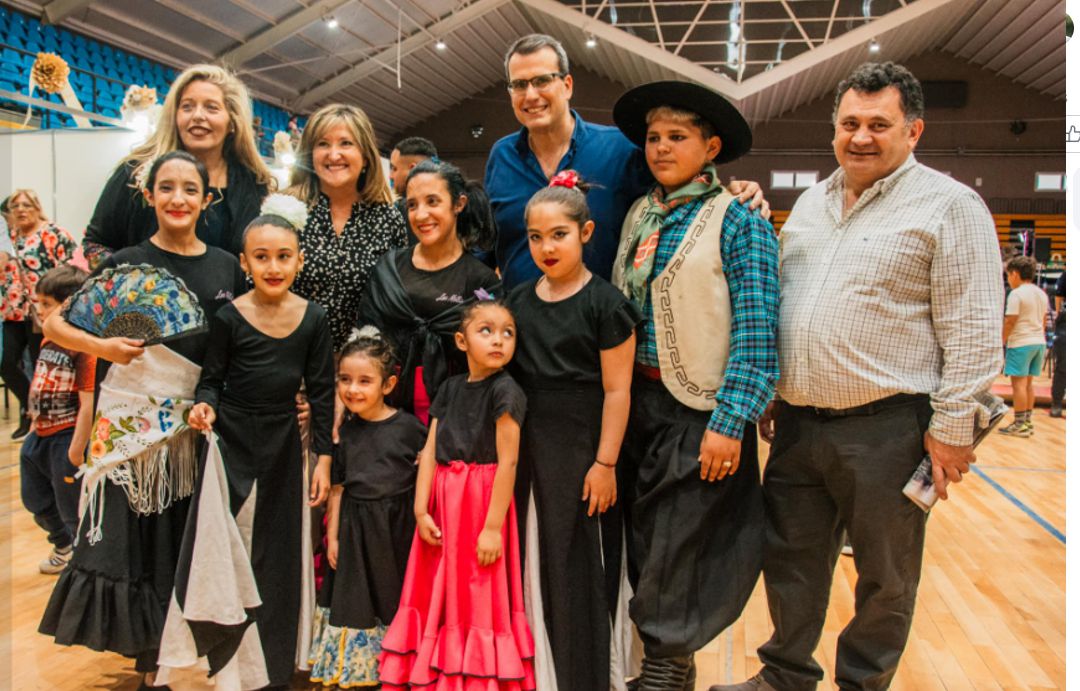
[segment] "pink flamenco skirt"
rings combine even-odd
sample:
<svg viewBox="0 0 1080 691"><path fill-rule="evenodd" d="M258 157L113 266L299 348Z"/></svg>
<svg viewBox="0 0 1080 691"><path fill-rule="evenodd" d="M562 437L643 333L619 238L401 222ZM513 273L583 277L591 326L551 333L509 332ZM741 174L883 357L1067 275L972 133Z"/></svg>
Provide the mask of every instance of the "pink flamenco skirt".
<svg viewBox="0 0 1080 691"><path fill-rule="evenodd" d="M533 672L533 640L525 616L515 511L512 502L502 529L503 554L495 563L481 568L476 557L476 542L486 519L497 464L472 464L456 461L436 467L429 511L442 532L442 545L435 548L414 535L399 608L383 639L379 673L383 690L394 691L415 688L433 691L533 691L536 687Z"/></svg>

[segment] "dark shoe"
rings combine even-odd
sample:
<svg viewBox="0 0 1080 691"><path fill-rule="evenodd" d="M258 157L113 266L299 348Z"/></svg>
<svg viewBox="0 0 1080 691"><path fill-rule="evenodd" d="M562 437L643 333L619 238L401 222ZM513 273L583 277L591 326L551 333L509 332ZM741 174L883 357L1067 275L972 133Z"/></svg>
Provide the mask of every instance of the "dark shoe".
<svg viewBox="0 0 1080 691"><path fill-rule="evenodd" d="M646 657L642 662L642 672L640 676L627 684L628 691L685 691L693 689L693 685L696 680L696 668L693 661L693 655L684 657L658 658Z"/></svg>
<svg viewBox="0 0 1080 691"><path fill-rule="evenodd" d="M779 691L765 680L760 673L744 682L736 684L714 685L710 687L709 691Z"/></svg>
<svg viewBox="0 0 1080 691"><path fill-rule="evenodd" d="M29 417L25 416L20 416L20 422L18 426L11 436L11 440L19 440L26 436L30 432L31 424Z"/></svg>
<svg viewBox="0 0 1080 691"><path fill-rule="evenodd" d="M1052 404L1049 415L1054 418L1059 418L1063 417L1063 406L1059 404Z"/></svg>

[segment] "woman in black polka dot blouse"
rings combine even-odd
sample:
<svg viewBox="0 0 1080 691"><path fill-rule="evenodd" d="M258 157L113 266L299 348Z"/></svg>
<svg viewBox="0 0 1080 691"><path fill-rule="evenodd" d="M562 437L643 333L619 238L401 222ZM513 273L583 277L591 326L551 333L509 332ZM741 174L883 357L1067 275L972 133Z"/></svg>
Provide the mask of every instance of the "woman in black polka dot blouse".
<svg viewBox="0 0 1080 691"><path fill-rule="evenodd" d="M384 252L407 244L407 229L401 215L393 205L390 190L382 169L370 120L361 109L352 105L332 104L322 108L312 116L302 136L289 192L309 205L311 212L299 239L305 263L293 286L294 292L323 306L328 313L335 351L340 351L357 320L358 310L372 269Z"/></svg>

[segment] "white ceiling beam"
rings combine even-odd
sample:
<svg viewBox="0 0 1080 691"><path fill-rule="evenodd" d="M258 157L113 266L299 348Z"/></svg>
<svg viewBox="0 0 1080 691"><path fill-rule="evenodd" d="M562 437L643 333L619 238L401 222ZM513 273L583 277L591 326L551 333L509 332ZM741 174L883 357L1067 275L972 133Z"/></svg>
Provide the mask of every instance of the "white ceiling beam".
<svg viewBox="0 0 1080 691"><path fill-rule="evenodd" d="M321 0L308 7L292 14L277 24L243 41L237 46L219 56L221 62L236 67L259 55L352 0Z"/></svg>
<svg viewBox="0 0 1080 691"><path fill-rule="evenodd" d="M781 0L782 5L790 18L803 38L807 45L811 50L814 48L814 44L802 25L798 17L792 9L787 0Z"/></svg>
<svg viewBox="0 0 1080 691"><path fill-rule="evenodd" d="M519 5L543 14L574 29L595 35L597 39L618 47L619 51L626 51L665 70L676 72L686 79L693 80L718 92L733 100L738 100L740 90L735 82L722 78L715 72L680 56L675 55L651 43L604 22L590 18L576 10L555 0L515 0Z"/></svg>
<svg viewBox="0 0 1080 691"><path fill-rule="evenodd" d="M827 43L830 40L832 28L835 20L840 0L835 0L829 18L823 43Z"/></svg>
<svg viewBox="0 0 1080 691"><path fill-rule="evenodd" d="M666 50L666 48L661 25L658 18L654 0L649 0L649 4L655 29L657 35L660 48Z"/></svg>
<svg viewBox="0 0 1080 691"><path fill-rule="evenodd" d="M356 64L305 92L293 104L293 110L301 111L357 81L381 69L380 61L386 63L397 63L398 48L396 44L379 53L375 57ZM431 43L429 34L446 35L511 0L478 0L427 28L426 32L417 32L401 41L400 50L403 57Z"/></svg>
<svg viewBox="0 0 1080 691"><path fill-rule="evenodd" d="M673 52L678 55L690 36L697 26L701 18L711 1L712 0L705 0L701 5L693 20L688 27L681 40L675 48Z"/></svg>
<svg viewBox="0 0 1080 691"><path fill-rule="evenodd" d="M43 10L45 18L49 24L56 25L72 14L87 8L91 4L93 0L53 0L44 6Z"/></svg>
<svg viewBox="0 0 1080 691"><path fill-rule="evenodd" d="M870 40L876 38L883 43L887 42L888 33L924 16L946 9L973 5L974 0L920 0L871 21L796 57L784 61L772 69L754 76L742 83L744 96L775 86L802 73L850 51L865 51Z"/></svg>

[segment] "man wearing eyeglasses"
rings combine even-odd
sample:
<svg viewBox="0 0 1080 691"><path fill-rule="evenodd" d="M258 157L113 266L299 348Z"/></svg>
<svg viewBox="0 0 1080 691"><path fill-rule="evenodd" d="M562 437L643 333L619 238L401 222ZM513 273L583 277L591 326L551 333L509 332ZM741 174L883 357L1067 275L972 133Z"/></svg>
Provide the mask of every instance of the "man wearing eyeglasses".
<svg viewBox="0 0 1080 691"><path fill-rule="evenodd" d="M488 158L484 185L490 198L498 230L495 255L505 289L540 277L541 273L530 257L524 222L526 202L558 172L572 168L595 187L586 196L597 230L585 248L584 261L591 271L609 280L622 222L632 203L645 194L653 182L641 150L624 137L617 128L588 122L569 107L574 88L566 51L555 38L541 34L532 34L518 39L506 53L505 66L512 106L522 129L497 141ZM768 218L769 209L756 182L734 181L728 188Z"/></svg>

